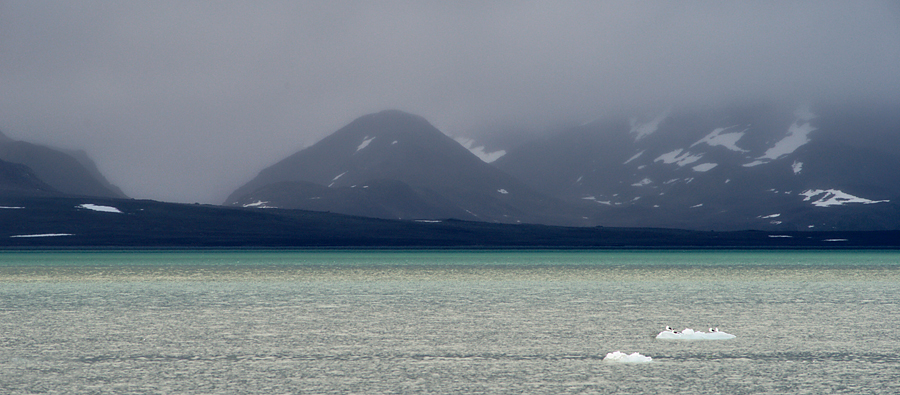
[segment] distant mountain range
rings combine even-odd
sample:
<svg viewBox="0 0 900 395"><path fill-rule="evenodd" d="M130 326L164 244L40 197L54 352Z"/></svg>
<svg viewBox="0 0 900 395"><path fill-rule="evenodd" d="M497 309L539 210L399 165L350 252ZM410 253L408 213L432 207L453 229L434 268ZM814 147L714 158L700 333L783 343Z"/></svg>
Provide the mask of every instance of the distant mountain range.
<svg viewBox="0 0 900 395"><path fill-rule="evenodd" d="M487 153L471 140L452 140L420 117L394 110L363 116L314 145L266 169L227 198L226 205L249 207L306 209L381 218L426 220L457 219L505 223L533 223L574 226L643 226L711 230L763 229L770 230L879 230L900 228L900 154L875 144L851 144L853 134L890 135L900 133L900 122L892 112L851 113L837 111L818 114L807 105L784 111L775 106L757 105L684 112L665 110L643 118L606 117L506 150Z"/></svg>
<svg viewBox="0 0 900 395"><path fill-rule="evenodd" d="M493 164L540 191L581 207L588 205L600 209L592 218L593 224L612 226L652 226L697 229L831 230L836 229L900 229L900 155L883 142L863 143L868 138L879 135L899 135L900 125L895 112L850 113L838 111L817 112L803 105L790 112L761 105L688 112L662 111L646 118L603 118L512 150ZM855 136L860 141L849 144Z"/></svg>
<svg viewBox="0 0 900 395"><path fill-rule="evenodd" d="M662 110L644 117L604 117L522 144L489 151L470 139L451 139L420 116L393 110L362 116L319 142L272 165L230 195L222 207L131 200L104 178L84 152L68 152L0 136L0 246L486 246L519 247L736 246L840 248L857 246L900 246L900 155L900 112L889 110L818 109L800 106L787 111L775 106L757 105L689 111ZM753 229L761 232L723 232Z"/></svg>
<svg viewBox="0 0 900 395"><path fill-rule="evenodd" d="M4 195L15 194L46 196L62 196L66 195L123 198L127 197L119 188L109 183L99 171L93 161L82 151L69 152L27 142L13 140L0 133L0 189Z"/></svg>

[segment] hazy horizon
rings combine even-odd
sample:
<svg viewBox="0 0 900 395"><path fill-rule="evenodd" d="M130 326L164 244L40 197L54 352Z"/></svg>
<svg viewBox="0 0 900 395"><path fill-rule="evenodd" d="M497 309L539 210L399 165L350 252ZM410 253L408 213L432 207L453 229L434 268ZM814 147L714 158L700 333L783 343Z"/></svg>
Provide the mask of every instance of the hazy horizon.
<svg viewBox="0 0 900 395"><path fill-rule="evenodd" d="M898 103L900 96L900 4L888 0L858 3L820 1L723 3L715 2L598 2L561 4L549 2L302 2L288 1L215 3L166 1L144 2L89 1L74 3L46 1L8 1L0 4L0 129L7 137L68 149L85 149L108 179L131 197L181 202L221 203L228 194L269 165L321 139L361 115L391 108L422 115L449 136L484 138L497 131L539 132L559 124L586 121L600 116L676 105L686 107L737 102L768 101L784 103Z"/></svg>

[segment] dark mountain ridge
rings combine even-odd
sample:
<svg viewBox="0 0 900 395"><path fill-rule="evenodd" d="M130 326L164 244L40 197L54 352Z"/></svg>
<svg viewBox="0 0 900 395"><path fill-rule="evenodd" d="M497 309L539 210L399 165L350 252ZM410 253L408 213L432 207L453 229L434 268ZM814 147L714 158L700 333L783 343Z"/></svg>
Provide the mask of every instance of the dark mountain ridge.
<svg viewBox="0 0 900 395"><path fill-rule="evenodd" d="M789 112L772 105L752 105L687 112L663 111L644 118L607 117L522 146L497 160L494 165L542 192L551 194L573 205L598 207L601 211L592 224L610 226L653 226L698 229L900 229L900 160L899 151L862 141L847 145L848 136L862 136L900 134L900 122L893 112L829 112L818 114L811 107L801 106Z"/></svg>
<svg viewBox="0 0 900 395"><path fill-rule="evenodd" d="M93 161L82 151L68 152L22 141L13 140L0 133L0 160L23 165L30 169L37 178L62 194L122 198L126 197L119 188L108 182L99 171Z"/></svg>
<svg viewBox="0 0 900 395"><path fill-rule="evenodd" d="M225 202L229 205L306 209L396 219L444 219L451 218L510 223L524 222L554 224L571 223L579 214L555 199L536 192L522 182L483 162L455 141L442 133L421 117L395 110L389 110L361 117L315 144L261 171L257 177L235 191Z"/></svg>

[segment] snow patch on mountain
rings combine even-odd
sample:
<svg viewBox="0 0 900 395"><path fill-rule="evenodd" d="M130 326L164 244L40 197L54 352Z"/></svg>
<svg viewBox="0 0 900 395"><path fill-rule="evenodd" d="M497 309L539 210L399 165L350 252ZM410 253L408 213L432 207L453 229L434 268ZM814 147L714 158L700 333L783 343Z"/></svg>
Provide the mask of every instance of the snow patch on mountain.
<svg viewBox="0 0 900 395"><path fill-rule="evenodd" d="M787 136L778 142L772 147L766 151L764 155L758 159L765 159L774 160L794 152L795 150L809 142L809 133L817 129L807 122L801 125L795 122L789 128Z"/></svg>
<svg viewBox="0 0 900 395"><path fill-rule="evenodd" d="M73 234L65 233L49 233L45 234L39 234L17 235L13 235L9 237L11 238L31 238L52 237L69 236L73 236Z"/></svg>
<svg viewBox="0 0 900 395"><path fill-rule="evenodd" d="M263 201L259 200L255 202L242 205L242 207L249 208L249 207L260 208L276 208L278 207L269 206L265 205L270 202L266 201Z"/></svg>
<svg viewBox="0 0 900 395"><path fill-rule="evenodd" d="M702 158L702 154L694 155L686 151L683 154L684 149L678 149L662 155L655 159L654 162L658 162L661 161L666 164L676 164L680 167L696 162Z"/></svg>
<svg viewBox="0 0 900 395"><path fill-rule="evenodd" d="M866 204L885 203L889 202L889 200L878 200L878 201L857 197L836 189L830 189L826 190L818 189L814 190L810 189L799 194L805 197L803 201L810 201L821 194L823 196L811 202L814 206L822 207L839 206L852 203Z"/></svg>
<svg viewBox="0 0 900 395"><path fill-rule="evenodd" d="M634 155L626 161L623 164L623 165L627 164L640 157L645 151L643 150Z"/></svg>
<svg viewBox="0 0 900 395"><path fill-rule="evenodd" d="M492 152L485 152L486 146L475 146L475 140L463 137L457 137L455 140L483 161L487 163L490 163L495 161L506 154L506 150L500 150Z"/></svg>
<svg viewBox="0 0 900 395"><path fill-rule="evenodd" d="M372 137L366 136L361 143L357 148L357 152L367 147L375 138L376 137Z"/></svg>
<svg viewBox="0 0 900 395"><path fill-rule="evenodd" d="M718 146L722 146L730 150L738 152L749 152L738 147L736 143L743 137L747 130L740 132L736 132L721 134L725 131L734 127L734 126L724 128L718 128L713 131L702 139L691 145L693 147L699 144L705 143L713 147Z"/></svg>
<svg viewBox="0 0 900 395"><path fill-rule="evenodd" d="M650 184L653 181L648 178L645 178L640 181L636 183L633 183L632 186L639 187L645 186Z"/></svg>
<svg viewBox="0 0 900 395"><path fill-rule="evenodd" d="M346 171L338 175L333 178L331 183L327 186L329 187L332 187L339 178L340 178L348 172Z"/></svg>
<svg viewBox="0 0 900 395"><path fill-rule="evenodd" d="M92 211L112 213L117 213L121 214L123 212L118 209L114 207L110 206L97 205L93 204L83 204L76 207L78 208L87 209Z"/></svg>
<svg viewBox="0 0 900 395"><path fill-rule="evenodd" d="M660 123L668 117L670 111L666 110L649 121L644 123L639 123L636 118L631 118L630 123L631 129L628 133L635 134L635 140L636 142L653 133L658 129Z"/></svg>
<svg viewBox="0 0 900 395"><path fill-rule="evenodd" d="M695 171L700 172L706 172L716 167L718 163L705 163L693 167L692 169Z"/></svg>
<svg viewBox="0 0 900 395"><path fill-rule="evenodd" d="M584 197L581 199L585 200L589 200L597 202L595 203L611 206L612 204L612 202L608 200L606 201L602 201L598 200L595 196L587 196L589 197Z"/></svg>

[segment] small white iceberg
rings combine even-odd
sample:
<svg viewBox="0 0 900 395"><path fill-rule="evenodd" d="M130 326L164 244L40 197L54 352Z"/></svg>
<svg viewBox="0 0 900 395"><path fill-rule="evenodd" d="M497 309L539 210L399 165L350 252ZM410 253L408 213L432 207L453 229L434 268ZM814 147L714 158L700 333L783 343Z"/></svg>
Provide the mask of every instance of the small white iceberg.
<svg viewBox="0 0 900 395"><path fill-rule="evenodd" d="M619 351L615 351L607 354L604 358L602 362L613 363L648 363L652 361L652 357L642 355L636 352L631 354L626 354Z"/></svg>
<svg viewBox="0 0 900 395"><path fill-rule="evenodd" d="M659 333L656 337L656 339L670 340L722 340L735 339L735 335L730 334L716 330L711 330L710 332L694 331L693 329L687 328L680 332L674 331L667 327L667 329Z"/></svg>

